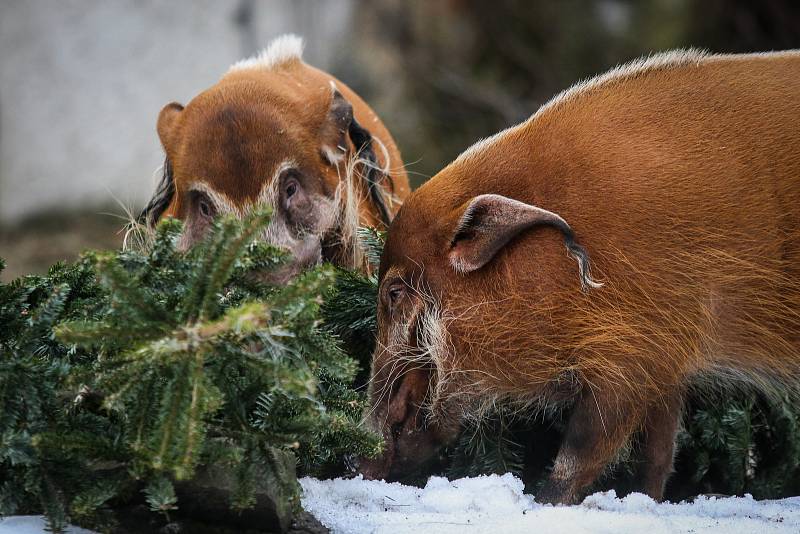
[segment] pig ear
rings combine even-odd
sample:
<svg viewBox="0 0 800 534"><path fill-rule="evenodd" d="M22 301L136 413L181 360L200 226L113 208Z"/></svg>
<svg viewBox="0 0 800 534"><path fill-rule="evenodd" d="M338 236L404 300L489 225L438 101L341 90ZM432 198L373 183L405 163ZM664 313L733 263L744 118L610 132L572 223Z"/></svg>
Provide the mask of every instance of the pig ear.
<svg viewBox="0 0 800 534"><path fill-rule="evenodd" d="M175 101L164 106L159 114L157 122L157 131L163 147L164 147L166 151L173 141L173 133L176 120L185 107Z"/></svg>
<svg viewBox="0 0 800 534"><path fill-rule="evenodd" d="M597 288L603 285L591 279L589 257L587 251L575 241L574 232L564 219L557 214L529 204L495 194L487 194L475 197L467 205L459 219L450 242L449 259L454 269L459 272L466 273L479 269L485 265L512 239L525 230L538 225L547 225L557 228L563 235L565 245L569 254L575 258L578 263L580 280L582 289Z"/></svg>
<svg viewBox="0 0 800 534"><path fill-rule="evenodd" d="M181 104L173 102L165 106L159 114L157 122L157 132L164 148L167 153L162 169L162 176L152 197L137 218L137 222L153 227L172 203L175 193L175 187L172 166L169 156L169 148L173 142L175 122L184 108Z"/></svg>
<svg viewBox="0 0 800 534"><path fill-rule="evenodd" d="M387 168L380 168L373 146L373 138L370 132L359 123L354 116L352 106L338 90L333 82L331 82L332 96L327 118L322 128L322 143L321 150L324 157L330 164L335 166L345 159L348 148L347 138L351 141L360 161L364 167L364 171L360 173L364 188L368 192L370 200L380 216L381 220L387 228L391 220L391 213L383 189L382 182L388 178L387 182L394 188ZM385 146L376 139L385 152ZM388 153L384 160L388 162Z"/></svg>
<svg viewBox="0 0 800 534"><path fill-rule="evenodd" d="M475 197L466 206L457 224L450 243L449 257L451 264L456 271L466 273L479 269L489 262L501 248L519 233L535 225L544 224L558 225L568 228L565 222L556 214L528 204L496 194L488 194Z"/></svg>
<svg viewBox="0 0 800 534"><path fill-rule="evenodd" d="M331 81L331 88L332 96L326 119L323 124L321 133L322 143L321 149L324 157L330 164L335 165L344 160L347 150L347 133L353 120L353 108Z"/></svg>
<svg viewBox="0 0 800 534"><path fill-rule="evenodd" d="M561 217L549 211L519 201L495 194L487 194L475 197L468 204L458 222L451 241L449 255L450 263L456 271L466 273L479 269L489 262L510 240L523 231L533 226L544 224L553 225L570 232L569 227Z"/></svg>

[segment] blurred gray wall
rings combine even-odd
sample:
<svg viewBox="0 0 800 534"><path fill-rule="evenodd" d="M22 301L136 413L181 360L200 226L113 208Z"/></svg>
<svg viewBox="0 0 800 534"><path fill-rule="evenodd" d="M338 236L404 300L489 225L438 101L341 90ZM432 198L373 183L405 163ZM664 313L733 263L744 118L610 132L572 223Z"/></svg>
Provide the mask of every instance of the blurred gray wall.
<svg viewBox="0 0 800 534"><path fill-rule="evenodd" d="M259 2L255 0L0 0L0 222L13 222L29 214L80 207L110 205L115 199L127 206L142 206L152 189L163 154L154 129L160 107L173 100L184 102L218 80L231 63L258 50L276 36L290 31L306 37L305 59L316 66L328 69L350 21L353 0L318 2L314 0L276 0Z"/></svg>

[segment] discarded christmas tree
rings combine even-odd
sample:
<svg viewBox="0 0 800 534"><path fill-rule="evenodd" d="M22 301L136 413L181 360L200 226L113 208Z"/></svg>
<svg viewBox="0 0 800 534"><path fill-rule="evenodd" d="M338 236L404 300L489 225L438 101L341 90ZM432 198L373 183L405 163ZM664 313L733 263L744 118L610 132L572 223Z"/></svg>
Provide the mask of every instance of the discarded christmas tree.
<svg viewBox="0 0 800 534"><path fill-rule="evenodd" d="M262 284L253 274L280 266L283 253L253 240L268 221L266 213L243 220L219 219L207 240L187 253L177 250L180 222L164 221L144 251L89 253L73 265L55 265L46 276L29 276L0 287L0 514L45 513L51 530L58 531L70 521L105 532L118 527L132 508L149 508L143 532L178 518L213 519L236 530L243 525L284 529L298 504L296 473L341 475L347 455L370 455L380 448L379 438L359 426L375 329L376 277L320 266L281 288ZM668 487L668 498L683 498L700 493L753 494L761 499L800 493L800 411L789 397L767 400L751 393L728 391L709 401L690 399L674 475ZM509 471L522 476L534 493L558 448L562 419L529 420L501 407L497 412L465 426L459 440L442 454L442 472L452 477ZM601 484L623 488L635 462L635 446L630 454ZM366 229L360 235L375 271L383 235Z"/></svg>
<svg viewBox="0 0 800 534"><path fill-rule="evenodd" d="M211 489L227 498L226 507L247 519L247 512L270 506L281 528L286 528L292 512L299 504L295 465L305 474L341 465L344 454L372 454L380 448L379 438L359 427L364 397L351 388L359 364L342 351L339 340L321 326L320 307L325 296L334 292L335 273L331 267L320 267L279 288L260 283L252 274L279 266L283 253L253 240L268 222L268 214L256 214L243 221L220 219L204 243L185 253L176 249L181 227L177 221L162 222L151 246L144 252L88 253L75 266L55 265L47 276L24 278L0 287L0 421L0 514L45 512L50 528L59 531L70 521L106 531L118 524L117 510L141 495L164 522L194 506L180 497Z"/></svg>

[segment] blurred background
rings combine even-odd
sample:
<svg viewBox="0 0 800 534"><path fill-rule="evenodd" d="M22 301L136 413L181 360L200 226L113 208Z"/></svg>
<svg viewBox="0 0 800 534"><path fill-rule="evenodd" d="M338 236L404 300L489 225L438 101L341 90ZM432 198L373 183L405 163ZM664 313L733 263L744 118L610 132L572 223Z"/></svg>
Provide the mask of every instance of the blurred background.
<svg viewBox="0 0 800 534"><path fill-rule="evenodd" d="M42 270L59 259L73 259L81 249L119 246L125 210L138 211L150 195L163 154L155 132L156 117L163 104L176 100L184 103L218 80L232 62L255 53L280 33L293 32L306 38L305 61L333 73L361 94L380 115L397 140L416 187L475 141L526 118L551 96L575 82L633 58L656 51L693 46L717 52L749 52L800 47L800 3L796 0L551 0L414 0L0 0L0 255L9 263L2 280Z"/></svg>

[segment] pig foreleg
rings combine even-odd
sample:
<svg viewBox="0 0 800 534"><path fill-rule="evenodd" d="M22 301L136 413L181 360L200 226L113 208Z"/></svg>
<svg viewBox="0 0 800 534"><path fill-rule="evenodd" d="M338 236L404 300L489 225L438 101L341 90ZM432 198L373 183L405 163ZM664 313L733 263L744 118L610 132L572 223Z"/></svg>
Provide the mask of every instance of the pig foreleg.
<svg viewBox="0 0 800 534"><path fill-rule="evenodd" d="M537 494L536 500L541 503L564 504L577 504L582 498L586 490L600 475L606 467L616 456L636 429L641 425L644 415L643 410L610 394L604 394L587 388L575 405L567 425L566 431L550 477Z"/></svg>

